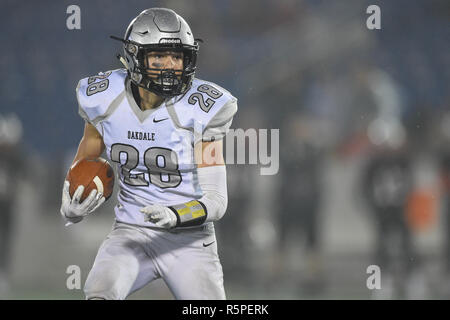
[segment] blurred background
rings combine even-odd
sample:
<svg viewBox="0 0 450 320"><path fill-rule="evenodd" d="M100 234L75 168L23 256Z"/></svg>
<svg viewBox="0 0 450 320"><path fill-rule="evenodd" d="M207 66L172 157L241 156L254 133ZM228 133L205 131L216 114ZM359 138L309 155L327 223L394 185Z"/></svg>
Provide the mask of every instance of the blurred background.
<svg viewBox="0 0 450 320"><path fill-rule="evenodd" d="M196 1L21 1L3 0L0 5L1 44L0 173L0 299L84 299L82 290L69 290L66 286L68 265L79 265L83 285L99 246L112 227L114 198L80 224L65 229L59 214L62 184L82 134L83 121L78 115L75 88L79 79L121 66L115 57L122 47L110 35L122 36L130 21L143 10L150 7L169 7L187 19L195 36L204 40L199 53L198 77L214 82L231 91L240 101L232 128L280 129L280 170L276 175L262 176L259 165L228 165L229 206L226 216L216 224L219 252L224 270L225 288L229 299L446 299L450 297L450 208L448 202L450 185L450 2L445 0L413 1L322 0ZM161 279L132 295L128 299L174 299ZM81 30L68 30L66 8L74 3L81 8ZM381 8L381 30L368 30L366 8L374 3ZM367 289L368 269L372 264L380 267L382 289Z"/></svg>

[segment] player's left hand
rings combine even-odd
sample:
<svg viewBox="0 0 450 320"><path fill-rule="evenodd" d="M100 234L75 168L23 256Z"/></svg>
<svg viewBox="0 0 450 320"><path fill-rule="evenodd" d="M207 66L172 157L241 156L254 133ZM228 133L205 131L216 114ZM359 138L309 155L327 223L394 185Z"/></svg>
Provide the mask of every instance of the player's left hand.
<svg viewBox="0 0 450 320"><path fill-rule="evenodd" d="M165 228L167 229L175 227L177 222L177 218L175 214L172 210L167 207L157 204L147 206L139 210L146 215L145 216L144 220L154 223L159 227Z"/></svg>

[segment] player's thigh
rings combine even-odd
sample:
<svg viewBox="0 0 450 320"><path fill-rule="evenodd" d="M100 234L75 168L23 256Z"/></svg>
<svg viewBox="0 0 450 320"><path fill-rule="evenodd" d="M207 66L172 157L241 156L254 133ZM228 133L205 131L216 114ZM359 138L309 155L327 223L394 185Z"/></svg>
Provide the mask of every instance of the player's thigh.
<svg viewBox="0 0 450 320"><path fill-rule="evenodd" d="M215 236L210 235L192 243L187 247L180 249L180 253L177 257L176 261L164 276L164 280L176 299L188 300L193 299L213 299L215 300L226 299L223 281L223 273L222 268L217 251L217 242L210 244L212 241L216 241Z"/></svg>
<svg viewBox="0 0 450 320"><path fill-rule="evenodd" d="M85 294L87 299L97 298L108 299L125 299L132 290L132 288L138 286L142 286L136 282L143 282L147 283L156 277L156 271L151 260L147 255L144 249L144 245L146 240L145 236L132 228L124 226L117 227L109 234L107 238L102 244L98 252L93 266L89 274L84 287ZM143 275L142 270L147 272Z"/></svg>

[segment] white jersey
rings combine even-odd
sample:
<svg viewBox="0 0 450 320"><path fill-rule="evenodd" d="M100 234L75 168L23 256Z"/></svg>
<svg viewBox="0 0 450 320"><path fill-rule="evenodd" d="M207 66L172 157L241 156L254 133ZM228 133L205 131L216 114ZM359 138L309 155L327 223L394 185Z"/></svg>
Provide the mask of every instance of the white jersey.
<svg viewBox="0 0 450 320"><path fill-rule="evenodd" d="M187 202L202 197L202 192L199 186L197 176L197 168L194 162L194 145L199 141L209 141L222 139L227 133L237 109L237 99L218 85L194 78L191 88L185 94L168 99L157 108L143 111L138 106L133 96L126 69L118 69L80 80L76 90L80 115L87 121L96 127L103 138L106 154L112 164L116 164L119 185L118 204L115 208L116 221L143 226L155 226L152 222L144 222L144 215L139 210L145 205L158 204L169 206Z"/></svg>

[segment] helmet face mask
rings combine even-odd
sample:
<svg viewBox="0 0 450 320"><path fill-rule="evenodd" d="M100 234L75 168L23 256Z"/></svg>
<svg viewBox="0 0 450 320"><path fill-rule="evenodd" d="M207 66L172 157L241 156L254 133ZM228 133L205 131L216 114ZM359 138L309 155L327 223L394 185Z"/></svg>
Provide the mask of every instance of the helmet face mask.
<svg viewBox="0 0 450 320"><path fill-rule="evenodd" d="M166 98L176 96L185 93L191 86L195 73L199 44L193 37L189 27L184 19L171 10L167 9L152 8L144 11L132 21L126 31L124 40L113 36L112 38L123 42L124 55L128 72L132 82L136 85L146 89L158 95ZM159 52L183 52L183 66L182 70L155 68L147 65L147 57L150 52Z"/></svg>
<svg viewBox="0 0 450 320"><path fill-rule="evenodd" d="M196 66L196 58L198 49L198 45L194 47L159 46L145 46L133 44L125 45L127 65L134 67L128 69L132 81L138 86L142 87L163 97L170 97L182 94L189 89L195 74ZM182 70L155 68L147 64L147 57L152 52L183 52L183 66Z"/></svg>

